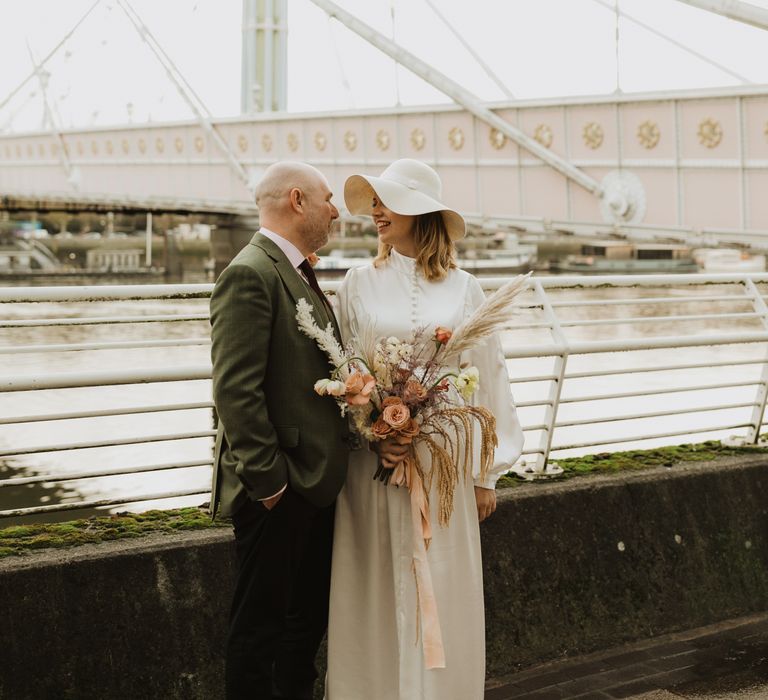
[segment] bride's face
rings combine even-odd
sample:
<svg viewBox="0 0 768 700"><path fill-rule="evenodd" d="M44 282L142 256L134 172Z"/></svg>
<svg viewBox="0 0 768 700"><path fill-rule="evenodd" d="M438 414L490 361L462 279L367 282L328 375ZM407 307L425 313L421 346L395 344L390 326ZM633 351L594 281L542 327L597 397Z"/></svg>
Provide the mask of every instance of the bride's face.
<svg viewBox="0 0 768 700"><path fill-rule="evenodd" d="M416 216L397 214L386 207L374 196L372 210L372 216L378 232L379 240L395 248L399 252L409 256L414 245L413 235Z"/></svg>

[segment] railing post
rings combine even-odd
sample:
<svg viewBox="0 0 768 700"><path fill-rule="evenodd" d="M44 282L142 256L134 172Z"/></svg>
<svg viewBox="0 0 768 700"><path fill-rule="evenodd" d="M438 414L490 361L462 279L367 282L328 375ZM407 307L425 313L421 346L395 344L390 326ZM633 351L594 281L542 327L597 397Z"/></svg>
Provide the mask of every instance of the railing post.
<svg viewBox="0 0 768 700"><path fill-rule="evenodd" d="M562 469L555 463L549 463L549 457L560 401L569 352L569 344L555 311L540 281L533 279L535 297L541 303L545 320L549 322L553 338L562 347L562 353L555 358L555 372L556 378L550 384L544 419L545 426L539 444L539 452L533 465L526 465L522 477L530 479L542 478L556 476L562 473Z"/></svg>
<svg viewBox="0 0 768 700"><path fill-rule="evenodd" d="M754 445L758 443L762 424L768 398L768 355L766 355L763 366L754 406L747 434L744 439L733 437L728 441L733 444L737 443ZM762 297L758 288L751 278L745 277L744 283L745 287L745 292L751 299L755 311L760 314L761 320L764 328L768 329L768 307Z"/></svg>

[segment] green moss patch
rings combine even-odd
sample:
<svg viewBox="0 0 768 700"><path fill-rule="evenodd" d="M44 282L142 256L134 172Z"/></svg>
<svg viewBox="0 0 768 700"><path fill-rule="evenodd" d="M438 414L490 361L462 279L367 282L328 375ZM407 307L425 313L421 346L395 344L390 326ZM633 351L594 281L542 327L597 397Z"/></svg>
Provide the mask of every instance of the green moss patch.
<svg viewBox="0 0 768 700"><path fill-rule="evenodd" d="M230 526L229 521L217 519L212 522L209 514L200 508L188 507L169 511L155 510L139 513L122 513L104 517L93 517L69 522L12 526L0 529L0 558L13 555L19 555L35 549L68 547L111 540L140 537L151 533L206 529L213 527Z"/></svg>
<svg viewBox="0 0 768 700"><path fill-rule="evenodd" d="M659 467L671 467L685 462L712 461L720 458L759 453L768 454L768 447L730 447L722 445L719 441L708 441L702 443L688 444L645 450L593 454L580 457L553 460L563 469L563 474L557 478L561 480L597 474L608 474L623 471L635 471ZM498 482L499 488L514 487L542 483L541 481L528 482L513 476L504 475Z"/></svg>
<svg viewBox="0 0 768 700"><path fill-rule="evenodd" d="M140 537L152 533L205 529L213 527L230 527L230 521L222 519L211 520L207 512L201 508L189 507L175 510L155 510L142 513L123 513L102 517L95 517L67 522L10 526L0 530L0 558L15 555L20 555L36 549L68 547L111 540ZM593 454L575 458L558 459L557 464L565 470L559 480L626 471L637 471L661 466L670 467L687 462L708 461L741 455L768 454L768 447L728 447L715 440L701 443L681 445L645 450ZM511 476L501 476L498 488L533 486L541 482L527 482Z"/></svg>

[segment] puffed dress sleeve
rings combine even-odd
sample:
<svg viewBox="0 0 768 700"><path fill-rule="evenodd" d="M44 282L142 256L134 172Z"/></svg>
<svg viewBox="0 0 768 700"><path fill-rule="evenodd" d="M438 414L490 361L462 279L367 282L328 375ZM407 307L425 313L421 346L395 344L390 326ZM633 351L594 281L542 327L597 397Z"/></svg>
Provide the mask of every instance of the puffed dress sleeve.
<svg viewBox="0 0 768 700"><path fill-rule="evenodd" d="M520 457L523 447L524 437L517 415L510 387L507 369L498 333L494 335L486 341L468 352L462 359L479 370L479 386L473 397L472 404L490 409L496 419L496 430L498 441L491 470L485 480L479 478L479 459L475 459L473 467L474 485L493 490L500 475L510 470L516 460ZM465 311L468 316L486 299L481 286L476 278L470 276L467 288L467 294Z"/></svg>

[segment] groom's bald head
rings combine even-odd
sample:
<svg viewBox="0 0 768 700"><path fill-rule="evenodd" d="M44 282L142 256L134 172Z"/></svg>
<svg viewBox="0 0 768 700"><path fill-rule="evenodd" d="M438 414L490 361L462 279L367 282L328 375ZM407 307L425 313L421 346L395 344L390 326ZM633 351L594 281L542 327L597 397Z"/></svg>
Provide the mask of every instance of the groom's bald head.
<svg viewBox="0 0 768 700"><path fill-rule="evenodd" d="M318 169L306 163L290 161L283 161L272 164L268 167L257 187L255 194L256 203L261 210L271 210L289 205L290 195L291 190L298 189L308 194L315 192L323 186L328 187L327 180Z"/></svg>
<svg viewBox="0 0 768 700"><path fill-rule="evenodd" d="M284 161L271 164L266 170L256 189L255 195L261 225L291 241L306 255L314 252L327 242L332 224L339 214L331 200L332 194L327 179L317 168L303 162Z"/></svg>

